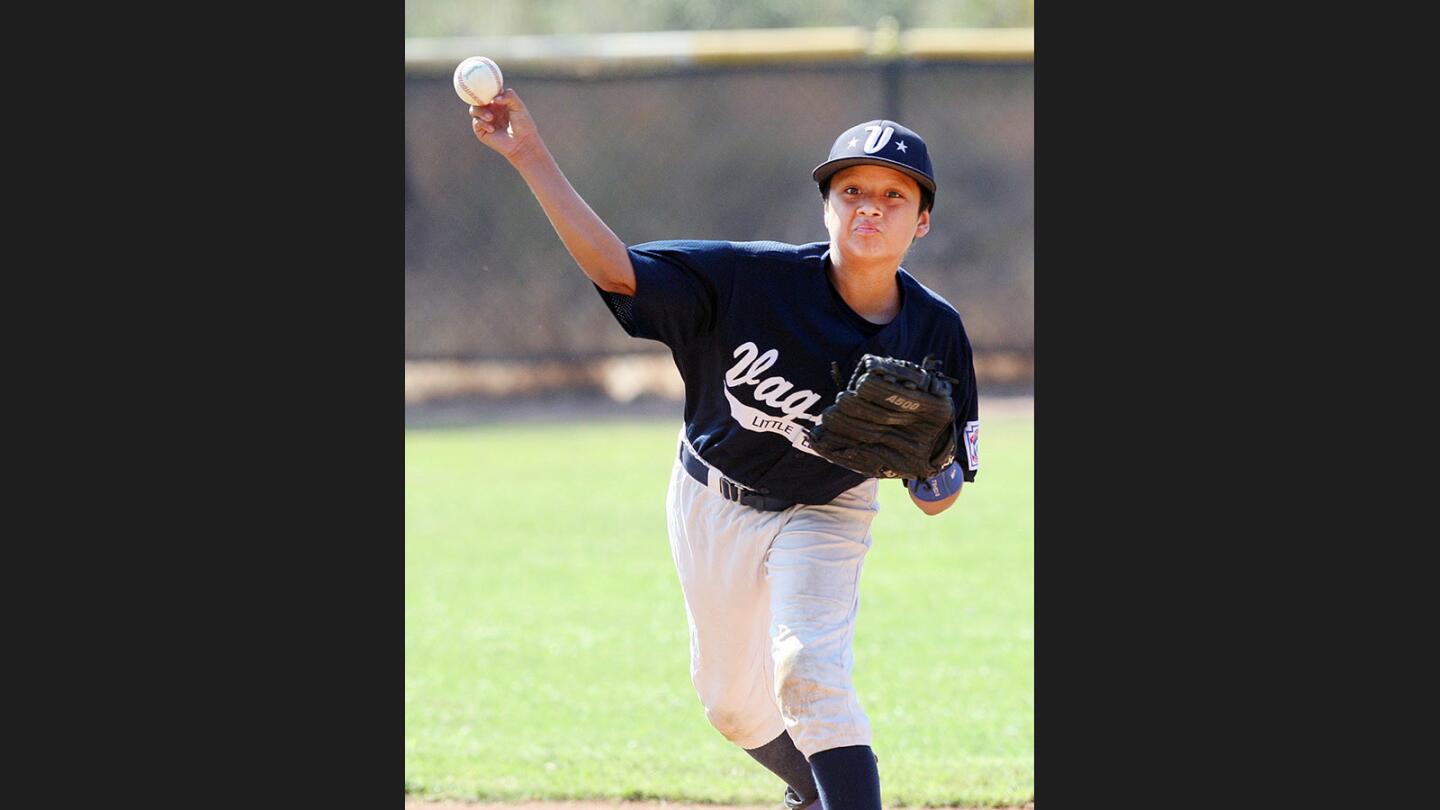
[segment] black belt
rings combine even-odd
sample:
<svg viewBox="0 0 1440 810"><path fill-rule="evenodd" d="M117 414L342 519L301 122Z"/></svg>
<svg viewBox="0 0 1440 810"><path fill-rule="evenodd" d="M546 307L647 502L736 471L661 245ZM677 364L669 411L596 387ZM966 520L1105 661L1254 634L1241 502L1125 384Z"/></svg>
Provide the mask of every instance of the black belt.
<svg viewBox="0 0 1440 810"><path fill-rule="evenodd" d="M787 501L767 496L745 488L722 476L720 478L720 494L728 500L763 511L781 511L795 505L795 501ZM682 442L680 446L679 457L685 470L703 486L708 486L708 476L709 468Z"/></svg>

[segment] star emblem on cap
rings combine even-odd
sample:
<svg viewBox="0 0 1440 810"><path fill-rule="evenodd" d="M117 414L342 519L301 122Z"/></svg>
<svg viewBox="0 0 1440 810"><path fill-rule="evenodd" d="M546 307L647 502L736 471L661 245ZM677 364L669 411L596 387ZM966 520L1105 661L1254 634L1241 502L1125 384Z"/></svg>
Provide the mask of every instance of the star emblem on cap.
<svg viewBox="0 0 1440 810"><path fill-rule="evenodd" d="M907 152L907 148L906 144L902 141L897 141L896 147L899 151L903 153Z"/></svg>
<svg viewBox="0 0 1440 810"><path fill-rule="evenodd" d="M858 141L858 137L854 137L848 142L847 147L853 149L857 145Z"/></svg>

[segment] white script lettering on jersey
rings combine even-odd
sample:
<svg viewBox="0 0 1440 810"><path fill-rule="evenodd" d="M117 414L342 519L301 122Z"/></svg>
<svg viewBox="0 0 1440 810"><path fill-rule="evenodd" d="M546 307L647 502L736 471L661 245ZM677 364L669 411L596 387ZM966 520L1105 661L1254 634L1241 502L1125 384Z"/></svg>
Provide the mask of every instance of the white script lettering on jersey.
<svg viewBox="0 0 1440 810"><path fill-rule="evenodd" d="M726 389L724 393L729 403L732 417L747 431L776 433L785 437L798 449L816 455L809 447L808 435L794 420L801 419L819 424L820 418L807 412L808 408L821 400L820 395L808 389L793 390L795 385L779 375L760 378L778 359L778 350L771 349L762 353L754 342L747 342L735 348L733 355L738 360L725 374ZM730 389L739 389L754 386L751 393L755 400L780 410L782 415L778 416L739 401Z"/></svg>
<svg viewBox="0 0 1440 810"><path fill-rule="evenodd" d="M746 342L735 349L733 354L739 361L726 373L726 384L729 389L743 385L755 385L754 397L759 401L780 409L786 421L799 418L818 423L819 418L808 413L806 409L820 400L820 395L806 388L790 393L794 385L779 375L759 380L760 375L770 368L778 358L778 350L771 349L761 354L755 342Z"/></svg>

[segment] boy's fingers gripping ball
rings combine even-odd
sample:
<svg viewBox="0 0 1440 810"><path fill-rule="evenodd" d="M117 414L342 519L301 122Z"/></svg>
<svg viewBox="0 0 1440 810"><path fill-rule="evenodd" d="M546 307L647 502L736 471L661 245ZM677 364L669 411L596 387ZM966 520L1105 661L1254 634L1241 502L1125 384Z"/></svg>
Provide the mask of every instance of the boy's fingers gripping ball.
<svg viewBox="0 0 1440 810"><path fill-rule="evenodd" d="M454 89L460 98L470 104L480 106L488 104L503 90L503 76L499 67L493 60L482 56L472 56L462 61L456 68L453 78Z"/></svg>

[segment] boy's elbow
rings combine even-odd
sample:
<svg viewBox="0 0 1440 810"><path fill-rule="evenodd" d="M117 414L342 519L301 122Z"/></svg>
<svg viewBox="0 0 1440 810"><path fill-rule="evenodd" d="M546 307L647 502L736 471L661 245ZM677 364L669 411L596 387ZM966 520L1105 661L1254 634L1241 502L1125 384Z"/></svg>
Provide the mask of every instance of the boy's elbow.
<svg viewBox="0 0 1440 810"><path fill-rule="evenodd" d="M615 279L607 279L596 284L607 293L621 294L628 296L633 296L636 292L633 280Z"/></svg>
<svg viewBox="0 0 1440 810"><path fill-rule="evenodd" d="M636 276L627 255L621 260L603 264L598 262L583 268L599 288L608 293L612 293L633 296L636 291Z"/></svg>

